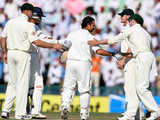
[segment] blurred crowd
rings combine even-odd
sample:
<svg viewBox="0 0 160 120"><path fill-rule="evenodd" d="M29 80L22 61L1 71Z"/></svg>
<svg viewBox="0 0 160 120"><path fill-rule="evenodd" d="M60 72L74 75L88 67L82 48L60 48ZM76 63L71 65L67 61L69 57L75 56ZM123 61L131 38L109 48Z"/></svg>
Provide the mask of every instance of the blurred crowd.
<svg viewBox="0 0 160 120"><path fill-rule="evenodd" d="M68 33L76 30L80 28L81 20L84 16L89 15L95 18L96 24L95 37L99 40L106 39L110 37L119 33L122 29L122 25L120 22L120 17L117 13L121 12L125 8L129 8L133 9L135 13L138 13L143 16L144 20L144 26L150 33L152 37L152 41L153 51L156 57L156 62L153 66L153 70L151 74L151 86L160 89L160 36L160 0L4 0L0 0L0 34L8 20L15 17L19 15L20 13L19 7L25 2L29 2L36 6L41 7L44 12L46 17L43 18L41 26L42 31L51 36L55 39L65 39ZM122 88L124 83L123 72L122 70L118 69L117 64L115 59L111 57L105 57L94 55L92 62L93 67L92 70L92 78L95 88L95 95L100 95L99 87L105 86L109 88L107 92L113 91L113 87L115 89ZM44 78L44 84L48 86L53 85L61 85L63 81L65 72L65 64L61 63L58 59L61 53L56 51L52 49L44 49L40 48L40 53L41 71ZM5 84L8 80L8 70L7 65L3 63L1 55L0 57L0 84ZM76 5L76 1L80 2L79 7L83 5L83 10L77 14L72 12L75 8L73 7L71 12L69 9L67 3L72 7L72 3L73 1ZM121 47L117 44L118 45L106 46L100 46L105 49L111 51L118 51ZM118 90L120 94L124 92L122 89ZM160 95L160 93L156 91L156 95ZM115 88L114 86L120 86ZM155 72L158 71L158 74Z"/></svg>

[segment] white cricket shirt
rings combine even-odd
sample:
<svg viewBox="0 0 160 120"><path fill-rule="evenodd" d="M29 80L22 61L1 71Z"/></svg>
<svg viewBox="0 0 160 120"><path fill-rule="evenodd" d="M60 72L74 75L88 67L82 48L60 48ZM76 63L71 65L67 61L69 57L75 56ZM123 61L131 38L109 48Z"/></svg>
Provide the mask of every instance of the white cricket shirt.
<svg viewBox="0 0 160 120"><path fill-rule="evenodd" d="M125 38L125 40L121 41L121 52L123 53L127 53L128 51L128 47L129 49L128 44L128 38ZM126 26L123 26L122 31L124 31L130 27L128 23Z"/></svg>
<svg viewBox="0 0 160 120"><path fill-rule="evenodd" d="M117 42L119 42L123 40L125 40L125 38L128 38L129 46L130 49L131 47L131 50L134 56L136 56L138 53L143 52L147 52L151 51L151 37L147 31L142 27L138 24L135 24L135 25L125 30L121 33L118 35L113 37L108 40L108 44L113 44Z"/></svg>
<svg viewBox="0 0 160 120"><path fill-rule="evenodd" d="M85 61L91 61L92 53L101 48L97 47L92 47L88 45L88 41L91 40L93 40L94 36L89 33L90 32L84 29L80 29L80 30L73 32L70 33L67 37L67 41L70 41L72 44L68 52L68 59L76 60Z"/></svg>
<svg viewBox="0 0 160 120"><path fill-rule="evenodd" d="M8 21L2 33L2 37L6 37L7 39L7 49L10 50L19 50L27 52L31 51L30 50L31 43L36 40L37 40L35 29L35 28L32 24L28 22L28 17L26 15L22 14L20 16L15 18Z"/></svg>

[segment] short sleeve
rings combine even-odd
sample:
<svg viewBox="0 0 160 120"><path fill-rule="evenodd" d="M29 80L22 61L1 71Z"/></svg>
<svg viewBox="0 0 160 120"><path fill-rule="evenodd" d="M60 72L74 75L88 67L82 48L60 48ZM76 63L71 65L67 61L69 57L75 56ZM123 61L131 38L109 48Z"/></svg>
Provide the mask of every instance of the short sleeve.
<svg viewBox="0 0 160 120"><path fill-rule="evenodd" d="M92 49L95 53L98 49L102 49L98 46L92 46Z"/></svg>
<svg viewBox="0 0 160 120"><path fill-rule="evenodd" d="M102 49L98 46L92 46L91 49L92 47L92 51L96 52L98 49ZM91 34L89 32L88 41L89 41L94 39L95 37Z"/></svg>
<svg viewBox="0 0 160 120"><path fill-rule="evenodd" d="M94 38L94 36L93 35L89 33L88 40L89 42L89 40L93 40Z"/></svg>
<svg viewBox="0 0 160 120"><path fill-rule="evenodd" d="M68 41L72 42L72 34L74 33L69 33L71 34L68 34L66 41Z"/></svg>
<svg viewBox="0 0 160 120"><path fill-rule="evenodd" d="M1 37L2 37L6 38L7 36L8 23L7 22L2 32Z"/></svg>
<svg viewBox="0 0 160 120"><path fill-rule="evenodd" d="M28 28L28 36L29 40L31 43L35 41L36 40L38 40L38 38L36 34L35 26L31 24L30 25Z"/></svg>
<svg viewBox="0 0 160 120"><path fill-rule="evenodd" d="M48 41L49 36L45 34L40 30L36 32L36 36L39 37L37 38L43 41Z"/></svg>

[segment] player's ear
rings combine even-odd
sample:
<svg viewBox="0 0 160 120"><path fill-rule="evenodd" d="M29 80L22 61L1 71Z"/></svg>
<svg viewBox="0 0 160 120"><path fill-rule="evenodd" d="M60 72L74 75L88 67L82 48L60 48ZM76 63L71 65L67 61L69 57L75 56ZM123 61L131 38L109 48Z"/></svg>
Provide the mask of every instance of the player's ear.
<svg viewBox="0 0 160 120"><path fill-rule="evenodd" d="M90 24L87 24L87 28L90 28Z"/></svg>
<svg viewBox="0 0 160 120"><path fill-rule="evenodd" d="M90 24L87 24L86 29L89 30L90 28Z"/></svg>
<svg viewBox="0 0 160 120"><path fill-rule="evenodd" d="M127 15L127 19L131 18L130 17L130 15Z"/></svg>

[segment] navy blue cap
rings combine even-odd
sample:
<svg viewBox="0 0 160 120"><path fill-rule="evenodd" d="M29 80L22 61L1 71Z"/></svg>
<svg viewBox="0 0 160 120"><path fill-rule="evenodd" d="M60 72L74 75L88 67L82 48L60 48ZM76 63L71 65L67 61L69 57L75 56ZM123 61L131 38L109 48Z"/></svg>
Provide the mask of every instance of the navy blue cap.
<svg viewBox="0 0 160 120"><path fill-rule="evenodd" d="M21 7L21 11L28 10L32 10L33 12L34 6L32 4L28 3L24 3Z"/></svg>
<svg viewBox="0 0 160 120"><path fill-rule="evenodd" d="M134 11L131 9L124 9L121 13L117 13L121 16L126 15L130 15L130 16L134 14Z"/></svg>
<svg viewBox="0 0 160 120"><path fill-rule="evenodd" d="M43 13L42 9L38 7L34 7L33 11L33 15L31 16L36 16L45 17L45 15Z"/></svg>

